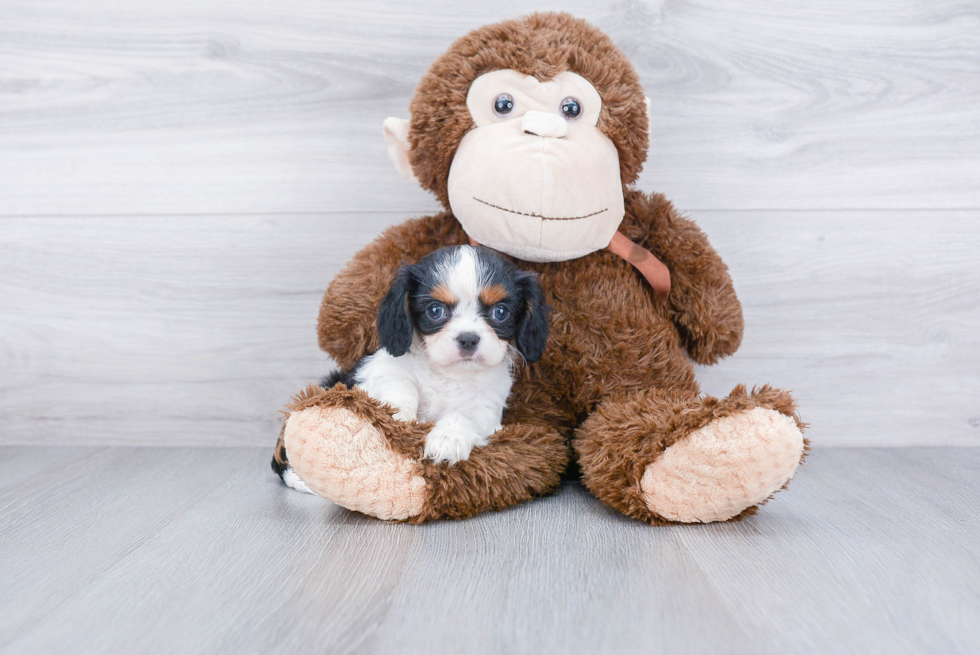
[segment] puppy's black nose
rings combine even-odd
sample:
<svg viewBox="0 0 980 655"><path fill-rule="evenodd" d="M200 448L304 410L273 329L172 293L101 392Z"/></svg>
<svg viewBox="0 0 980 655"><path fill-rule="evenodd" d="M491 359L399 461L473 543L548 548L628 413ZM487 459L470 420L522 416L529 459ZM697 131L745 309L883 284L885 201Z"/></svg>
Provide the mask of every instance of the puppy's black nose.
<svg viewBox="0 0 980 655"><path fill-rule="evenodd" d="M472 354L476 349L481 338L475 333L469 332L465 332L459 334L456 338L456 342L457 342L461 351L466 354Z"/></svg>

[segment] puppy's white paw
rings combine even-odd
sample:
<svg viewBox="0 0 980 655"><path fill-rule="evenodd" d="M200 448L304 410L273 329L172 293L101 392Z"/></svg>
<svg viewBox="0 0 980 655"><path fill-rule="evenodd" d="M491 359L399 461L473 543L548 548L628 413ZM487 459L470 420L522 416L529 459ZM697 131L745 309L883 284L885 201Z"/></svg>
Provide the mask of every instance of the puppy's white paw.
<svg viewBox="0 0 980 655"><path fill-rule="evenodd" d="M315 494L295 472L291 467L283 471L282 478L283 482L289 487L298 491L310 494Z"/></svg>
<svg viewBox="0 0 980 655"><path fill-rule="evenodd" d="M480 437L467 419L448 418L437 422L426 438L424 453L426 459L436 462L445 461L451 464L468 459L474 446L481 445L486 445L486 439Z"/></svg>
<svg viewBox="0 0 980 655"><path fill-rule="evenodd" d="M417 420L417 416L416 412L408 409L399 409L393 416L394 419L400 421L409 422Z"/></svg>

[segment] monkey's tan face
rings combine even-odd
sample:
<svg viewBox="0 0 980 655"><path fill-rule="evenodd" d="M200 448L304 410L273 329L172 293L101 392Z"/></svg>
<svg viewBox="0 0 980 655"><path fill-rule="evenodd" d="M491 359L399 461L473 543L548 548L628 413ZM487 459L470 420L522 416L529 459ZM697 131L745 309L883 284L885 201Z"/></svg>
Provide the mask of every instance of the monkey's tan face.
<svg viewBox="0 0 980 655"><path fill-rule="evenodd" d="M624 215L624 203L616 145L597 128L602 99L591 84L576 73L564 72L546 83L512 70L499 70L479 76L470 87L466 103L476 126L462 139L451 165L448 182L448 195L453 212L473 240L492 248L528 261L560 261L579 257L608 246Z"/></svg>

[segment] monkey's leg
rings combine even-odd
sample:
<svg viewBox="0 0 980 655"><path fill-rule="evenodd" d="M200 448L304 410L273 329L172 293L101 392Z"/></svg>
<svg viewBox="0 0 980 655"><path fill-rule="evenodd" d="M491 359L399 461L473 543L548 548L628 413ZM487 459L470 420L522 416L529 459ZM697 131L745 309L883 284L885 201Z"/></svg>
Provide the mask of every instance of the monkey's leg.
<svg viewBox="0 0 980 655"><path fill-rule="evenodd" d="M291 406L282 437L290 466L312 491L341 506L386 520L407 520L414 523L443 518L461 519L489 510L498 510L555 490L570 457L565 438L554 429L544 425L508 424L490 437L490 445L475 449L467 460L451 465L423 460L425 437L432 424L396 421L391 412L359 389L325 389L310 386Z"/></svg>
<svg viewBox="0 0 980 655"><path fill-rule="evenodd" d="M789 482L805 454L806 442L802 435L803 424L795 417L795 404L789 393L765 387L748 394L742 385L722 400L681 391L649 390L601 403L578 430L573 443L587 488L606 504L627 515L653 524L725 521L755 513L757 507Z"/></svg>

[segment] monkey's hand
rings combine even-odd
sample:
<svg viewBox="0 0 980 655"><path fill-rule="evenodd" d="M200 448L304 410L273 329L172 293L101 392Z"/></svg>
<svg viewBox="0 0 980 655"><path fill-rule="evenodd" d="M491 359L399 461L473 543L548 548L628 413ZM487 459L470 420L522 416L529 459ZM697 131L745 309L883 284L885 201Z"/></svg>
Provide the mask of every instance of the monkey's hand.
<svg viewBox="0 0 980 655"><path fill-rule="evenodd" d="M627 193L627 213L620 230L629 238L649 249L668 266L671 274L671 287L669 298L671 317L681 336L690 357L699 364L712 364L736 351L741 341L743 326L741 306L736 295L726 266L697 225L678 214L669 201L659 194L649 195L634 191Z"/></svg>

